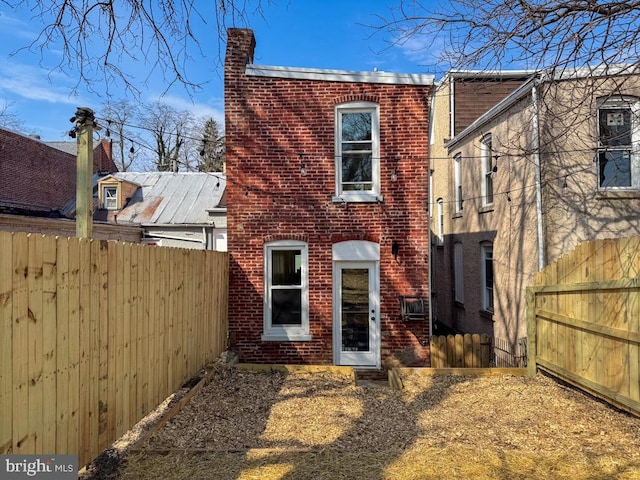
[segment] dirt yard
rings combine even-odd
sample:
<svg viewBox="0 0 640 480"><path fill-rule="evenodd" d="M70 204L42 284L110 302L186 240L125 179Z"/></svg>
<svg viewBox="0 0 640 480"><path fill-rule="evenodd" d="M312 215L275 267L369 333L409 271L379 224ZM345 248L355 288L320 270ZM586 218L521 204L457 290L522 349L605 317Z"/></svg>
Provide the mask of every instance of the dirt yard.
<svg viewBox="0 0 640 480"><path fill-rule="evenodd" d="M167 424L137 445L135 451L112 452L87 470L84 480L113 479L134 480L159 479L262 479L402 479L640 479L640 419L617 410L589 396L540 374L533 378L509 376L483 377L457 376L406 377L404 391L354 386L351 378L322 374L254 373L227 366L216 366L212 382L198 392Z"/></svg>

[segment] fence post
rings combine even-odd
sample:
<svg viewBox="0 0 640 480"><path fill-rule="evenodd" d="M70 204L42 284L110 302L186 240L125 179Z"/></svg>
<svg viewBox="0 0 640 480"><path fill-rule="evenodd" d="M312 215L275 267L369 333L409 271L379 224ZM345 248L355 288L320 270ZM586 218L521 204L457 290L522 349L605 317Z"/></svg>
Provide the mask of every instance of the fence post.
<svg viewBox="0 0 640 480"><path fill-rule="evenodd" d="M528 332L527 339L527 372L528 376L535 376L537 370L536 359L536 347L537 340L536 336L537 328L536 321L537 323L536 314L536 290L532 287L527 287L526 291L527 313L527 328Z"/></svg>

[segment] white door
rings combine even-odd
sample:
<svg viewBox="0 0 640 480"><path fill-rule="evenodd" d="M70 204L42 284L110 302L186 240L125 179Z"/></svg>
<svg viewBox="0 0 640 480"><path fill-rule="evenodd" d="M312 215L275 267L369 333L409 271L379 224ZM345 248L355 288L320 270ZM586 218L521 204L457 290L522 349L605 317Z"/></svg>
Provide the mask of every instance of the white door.
<svg viewBox="0 0 640 480"><path fill-rule="evenodd" d="M344 365L366 367L380 367L380 341L379 298L376 262L363 261L359 262L335 262L334 266L334 360L337 365Z"/></svg>

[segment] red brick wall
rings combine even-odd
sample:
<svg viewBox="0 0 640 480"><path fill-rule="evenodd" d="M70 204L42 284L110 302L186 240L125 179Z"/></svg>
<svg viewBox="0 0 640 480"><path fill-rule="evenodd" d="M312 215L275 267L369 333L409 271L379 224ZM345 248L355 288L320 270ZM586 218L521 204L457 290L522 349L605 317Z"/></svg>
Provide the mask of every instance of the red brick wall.
<svg viewBox="0 0 640 480"><path fill-rule="evenodd" d="M240 354L241 360L251 362L332 363L332 244L343 240L360 239L375 241L381 245L380 273L382 357L428 342L428 320L405 324L400 318L399 295L428 295L428 162L428 101L431 87L417 86L330 82L245 76L245 64L252 61L254 42L251 30L232 29L229 34L225 72L225 116L228 214L228 249L231 261L229 307L230 347ZM309 243L309 293L311 342L262 342L263 324L263 244L276 239L299 239ZM376 101L380 108L381 203L333 203L335 193L334 160L334 111L336 104L352 100ZM390 251L393 240L400 242L400 252L396 262ZM390 178L396 163L399 170L398 181L392 182ZM305 163L307 175L301 176L300 161Z"/></svg>
<svg viewBox="0 0 640 480"><path fill-rule="evenodd" d="M41 214L54 213L65 206L76 195L76 156L49 146L36 139L0 128L0 204L12 205L16 208ZM99 144L94 152L94 171L118 171L109 156L108 145Z"/></svg>
<svg viewBox="0 0 640 480"><path fill-rule="evenodd" d="M455 122L455 135L456 135L478 118L506 97L526 81L526 78L518 79L492 79L482 78L480 79L456 79L454 88L455 92L455 110L454 114Z"/></svg>

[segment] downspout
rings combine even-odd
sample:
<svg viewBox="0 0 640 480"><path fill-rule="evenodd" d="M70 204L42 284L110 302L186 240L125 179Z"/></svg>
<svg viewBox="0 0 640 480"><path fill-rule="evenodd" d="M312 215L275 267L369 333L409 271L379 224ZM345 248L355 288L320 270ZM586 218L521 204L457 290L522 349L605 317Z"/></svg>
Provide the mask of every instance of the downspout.
<svg viewBox="0 0 640 480"><path fill-rule="evenodd" d="M545 258L544 238L542 214L542 185L541 170L540 149L539 126L539 111L537 89L535 82L532 89L533 117L533 143L535 176L536 194L537 233L538 247L538 270L542 270L545 265Z"/></svg>

